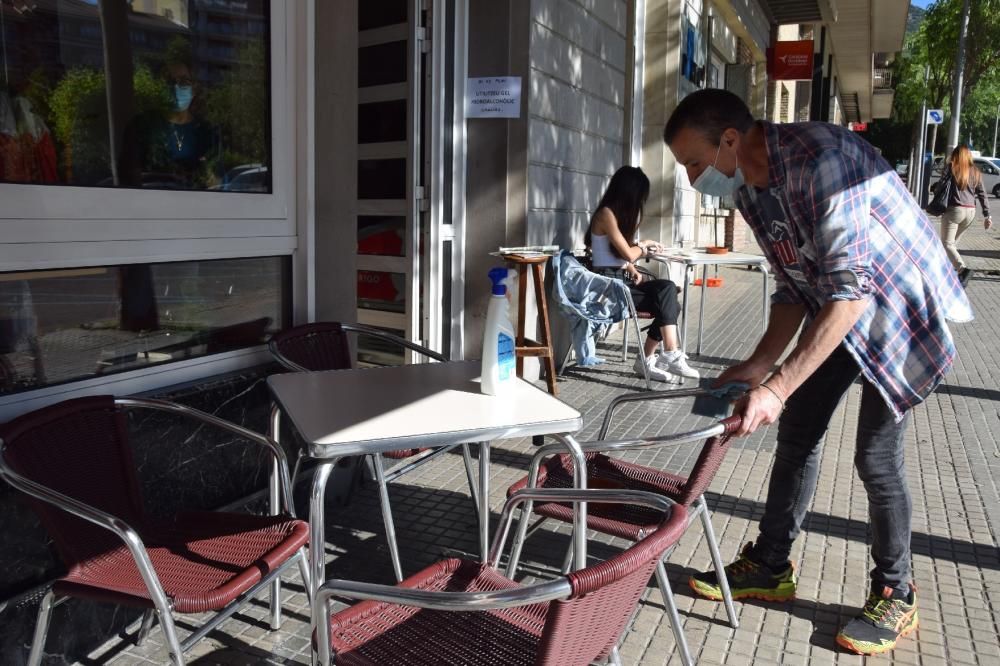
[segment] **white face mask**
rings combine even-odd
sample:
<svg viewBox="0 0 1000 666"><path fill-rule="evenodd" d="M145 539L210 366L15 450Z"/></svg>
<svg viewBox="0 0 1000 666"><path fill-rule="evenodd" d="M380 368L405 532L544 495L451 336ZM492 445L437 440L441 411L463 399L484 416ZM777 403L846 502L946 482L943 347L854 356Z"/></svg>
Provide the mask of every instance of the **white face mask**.
<svg viewBox="0 0 1000 666"><path fill-rule="evenodd" d="M731 195L745 183L741 169L739 168L737 155L737 166L733 176L727 176L715 167L721 150L721 140L714 163L706 168L691 185L698 191L704 194L718 197Z"/></svg>

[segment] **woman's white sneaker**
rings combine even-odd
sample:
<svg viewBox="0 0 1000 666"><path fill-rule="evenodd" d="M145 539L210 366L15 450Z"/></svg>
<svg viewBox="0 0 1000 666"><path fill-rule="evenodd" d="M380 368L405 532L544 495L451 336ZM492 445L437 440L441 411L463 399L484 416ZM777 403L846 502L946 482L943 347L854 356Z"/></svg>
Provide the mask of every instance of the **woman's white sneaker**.
<svg viewBox="0 0 1000 666"><path fill-rule="evenodd" d="M689 366L687 362L687 355L679 350L661 352L656 362L656 367L665 372L687 378L697 379L700 378L700 373L695 369Z"/></svg>
<svg viewBox="0 0 1000 666"><path fill-rule="evenodd" d="M645 363L647 372L650 379L671 384L677 384L683 381L680 377L674 375L658 366L658 359L655 354L645 358L637 355L636 359L633 365L634 370L641 379L646 377L641 364Z"/></svg>

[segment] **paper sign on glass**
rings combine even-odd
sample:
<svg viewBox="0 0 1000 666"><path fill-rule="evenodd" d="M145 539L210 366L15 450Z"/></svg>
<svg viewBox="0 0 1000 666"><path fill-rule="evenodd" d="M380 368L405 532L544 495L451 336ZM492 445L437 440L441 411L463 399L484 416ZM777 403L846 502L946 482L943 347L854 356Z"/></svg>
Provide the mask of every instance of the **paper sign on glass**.
<svg viewBox="0 0 1000 666"><path fill-rule="evenodd" d="M477 77L468 79L466 91L466 118L519 118L521 102L521 77Z"/></svg>

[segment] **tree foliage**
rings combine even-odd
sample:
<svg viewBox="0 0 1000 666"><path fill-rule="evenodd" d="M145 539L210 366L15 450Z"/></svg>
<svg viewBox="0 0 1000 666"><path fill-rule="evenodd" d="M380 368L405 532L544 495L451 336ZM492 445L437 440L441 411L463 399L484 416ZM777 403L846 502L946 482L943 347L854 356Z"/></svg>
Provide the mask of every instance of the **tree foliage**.
<svg viewBox="0 0 1000 666"><path fill-rule="evenodd" d="M78 184L92 184L110 176L109 131L105 73L101 70L80 67L68 71L53 89L48 101L48 119L57 141L63 146L61 166L68 175L66 181ZM134 72L134 103L137 122L141 123L145 119L165 116L171 107L171 97L165 83L154 76L147 66L138 66Z"/></svg>
<svg viewBox="0 0 1000 666"><path fill-rule="evenodd" d="M252 40L241 47L237 59L239 65L231 69L225 76L222 82L207 93L206 118L222 131L225 163L228 169L243 163L267 163L269 150L268 131L270 114L266 56L267 52L262 41Z"/></svg>
<svg viewBox="0 0 1000 666"><path fill-rule="evenodd" d="M894 78L897 82L893 118L897 122L912 125L919 115L921 104L925 99L929 108L944 109L949 123L953 105L954 67L964 0L939 0L929 7L918 29L907 37L903 52L894 64ZM963 95L960 140L972 140L975 147L987 152L992 150L993 129L1000 100L1000 68L995 67L1000 60L1000 0L976 0L971 3L962 91ZM937 150L944 151L947 132L939 130Z"/></svg>

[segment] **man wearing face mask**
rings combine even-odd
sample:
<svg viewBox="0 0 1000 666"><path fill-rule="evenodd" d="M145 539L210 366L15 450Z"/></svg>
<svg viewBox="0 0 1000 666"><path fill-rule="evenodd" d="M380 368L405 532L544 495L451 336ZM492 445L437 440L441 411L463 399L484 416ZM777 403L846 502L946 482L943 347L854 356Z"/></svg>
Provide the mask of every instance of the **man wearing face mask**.
<svg viewBox="0 0 1000 666"><path fill-rule="evenodd" d="M861 655L886 652L918 625L910 558L911 500L905 475L903 443L909 412L933 391L953 363L956 351L946 321L970 321L973 312L934 229L897 175L871 145L844 128L826 123L775 124L754 120L743 100L724 90L697 91L682 100L665 126L664 140L696 189L711 196L732 195L771 265L776 281L768 328L749 358L720 374L717 384L740 381L753 387L735 409L744 418L739 435L746 435L765 425L778 422L777 447L759 536L725 572L734 597L782 601L794 598L796 583L790 552L815 493L822 438L843 395L860 375L862 384L854 464L868 494L873 561L870 593L862 612L841 629L836 642ZM691 587L702 596L721 600L720 586L714 571L692 575ZM774 367L801 326L802 331L784 362Z"/></svg>

